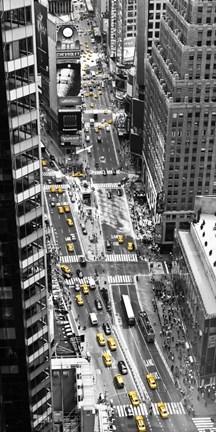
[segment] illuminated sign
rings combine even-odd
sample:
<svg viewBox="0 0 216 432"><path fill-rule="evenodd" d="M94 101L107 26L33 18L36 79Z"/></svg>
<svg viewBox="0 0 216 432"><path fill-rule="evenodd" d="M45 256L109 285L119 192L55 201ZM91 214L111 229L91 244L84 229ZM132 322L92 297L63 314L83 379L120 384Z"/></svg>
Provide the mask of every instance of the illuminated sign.
<svg viewBox="0 0 216 432"><path fill-rule="evenodd" d="M63 50L61 51L57 51L56 53L56 57L63 58L68 58L75 59L80 58L80 50L75 51L71 51Z"/></svg>

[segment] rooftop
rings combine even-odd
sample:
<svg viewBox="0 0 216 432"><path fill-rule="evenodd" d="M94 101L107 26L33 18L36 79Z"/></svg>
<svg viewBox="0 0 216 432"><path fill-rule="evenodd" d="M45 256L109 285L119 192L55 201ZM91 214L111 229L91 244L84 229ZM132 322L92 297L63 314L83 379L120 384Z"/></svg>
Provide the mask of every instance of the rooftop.
<svg viewBox="0 0 216 432"><path fill-rule="evenodd" d="M201 214L199 222L195 224L191 225L191 232L179 230L178 234L180 239L192 271L194 279L199 290L205 310L208 315L216 314L216 286L215 282L216 278L216 267L214 267L214 263L216 260L216 232L214 229L216 218L213 214ZM205 236L202 235L205 231ZM208 254L212 251L211 255ZM203 226L203 221L205 222Z"/></svg>

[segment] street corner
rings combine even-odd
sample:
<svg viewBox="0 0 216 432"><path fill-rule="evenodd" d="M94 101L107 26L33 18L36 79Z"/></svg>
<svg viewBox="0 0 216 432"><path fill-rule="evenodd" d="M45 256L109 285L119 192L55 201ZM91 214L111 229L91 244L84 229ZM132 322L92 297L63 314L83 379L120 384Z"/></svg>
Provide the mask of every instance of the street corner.
<svg viewBox="0 0 216 432"><path fill-rule="evenodd" d="M167 274L165 273L165 269L163 263L164 262L155 261L157 262L153 261L150 261L146 264L148 264L148 268L152 275L156 274L161 275Z"/></svg>

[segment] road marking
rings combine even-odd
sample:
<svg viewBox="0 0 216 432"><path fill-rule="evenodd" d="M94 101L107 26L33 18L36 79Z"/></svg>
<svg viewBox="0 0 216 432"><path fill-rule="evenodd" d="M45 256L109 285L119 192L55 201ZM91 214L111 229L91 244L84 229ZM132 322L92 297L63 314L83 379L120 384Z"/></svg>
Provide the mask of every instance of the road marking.
<svg viewBox="0 0 216 432"><path fill-rule="evenodd" d="M181 402L167 402L169 403L165 403L165 405L170 416L171 415L184 415L186 414L183 406ZM133 407L131 404L130 406L134 416L139 415L149 416L148 406L144 403L141 403L138 407ZM115 407L119 417L127 417L127 415L125 409L127 405L117 405ZM153 403L151 404L152 408L152 411L153 415L159 416L159 412L157 407L157 403ZM209 424L205 422L205 427L209 426ZM200 429L201 432L204 429ZM212 425L214 425L213 422Z"/></svg>
<svg viewBox="0 0 216 432"><path fill-rule="evenodd" d="M103 171L101 170L90 170L90 174L95 175L103 175ZM112 170L107 170L107 175L113 174ZM120 174L121 172L120 170L116 170L116 174Z"/></svg>
<svg viewBox="0 0 216 432"><path fill-rule="evenodd" d="M105 261L110 262L137 262L138 260L138 259L136 254L109 254L105 255Z"/></svg>
<svg viewBox="0 0 216 432"><path fill-rule="evenodd" d="M199 417L195 418L192 418L192 420L196 427L199 432L205 432L206 429L208 429L212 432L215 432L216 430L216 426L215 424L210 417L204 417L200 418Z"/></svg>
<svg viewBox="0 0 216 432"><path fill-rule="evenodd" d="M96 189L104 189L102 188L117 189L121 187L117 184L119 183L97 183L93 182L93 187Z"/></svg>
<svg viewBox="0 0 216 432"><path fill-rule="evenodd" d="M53 186L56 188L61 187L64 192L67 191L68 187L68 185L64 184L55 184L49 185L45 184L44 187L45 191L49 191L52 195L53 194L53 198L54 197L56 196L56 193L53 193L50 191L50 187Z"/></svg>
<svg viewBox="0 0 216 432"><path fill-rule="evenodd" d="M131 275L117 275L113 276L109 275L108 278L108 283L112 284L127 283L133 283L133 276Z"/></svg>
<svg viewBox="0 0 216 432"><path fill-rule="evenodd" d="M79 260L82 255L68 255L64 256L60 255L59 260L60 258L60 263L67 263L78 262Z"/></svg>

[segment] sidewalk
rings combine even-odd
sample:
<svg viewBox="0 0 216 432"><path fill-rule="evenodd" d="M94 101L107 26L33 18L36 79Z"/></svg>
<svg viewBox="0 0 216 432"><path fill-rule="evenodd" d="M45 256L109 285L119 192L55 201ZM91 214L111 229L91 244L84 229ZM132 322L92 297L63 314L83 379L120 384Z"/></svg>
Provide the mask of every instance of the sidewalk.
<svg viewBox="0 0 216 432"><path fill-rule="evenodd" d="M194 416L204 417L209 416L216 421L216 399L215 390L201 389L198 385L195 362L191 361L195 357L190 343L187 339L185 326L182 320L175 296L172 290L172 285L168 275L165 274L164 267L162 262L156 262L153 268L149 268L152 290L152 304L150 313L151 317L154 321L154 326L156 337L158 343L175 381L176 388L179 390L180 399L183 403L188 413ZM161 294L156 290L159 279L163 287Z"/></svg>

